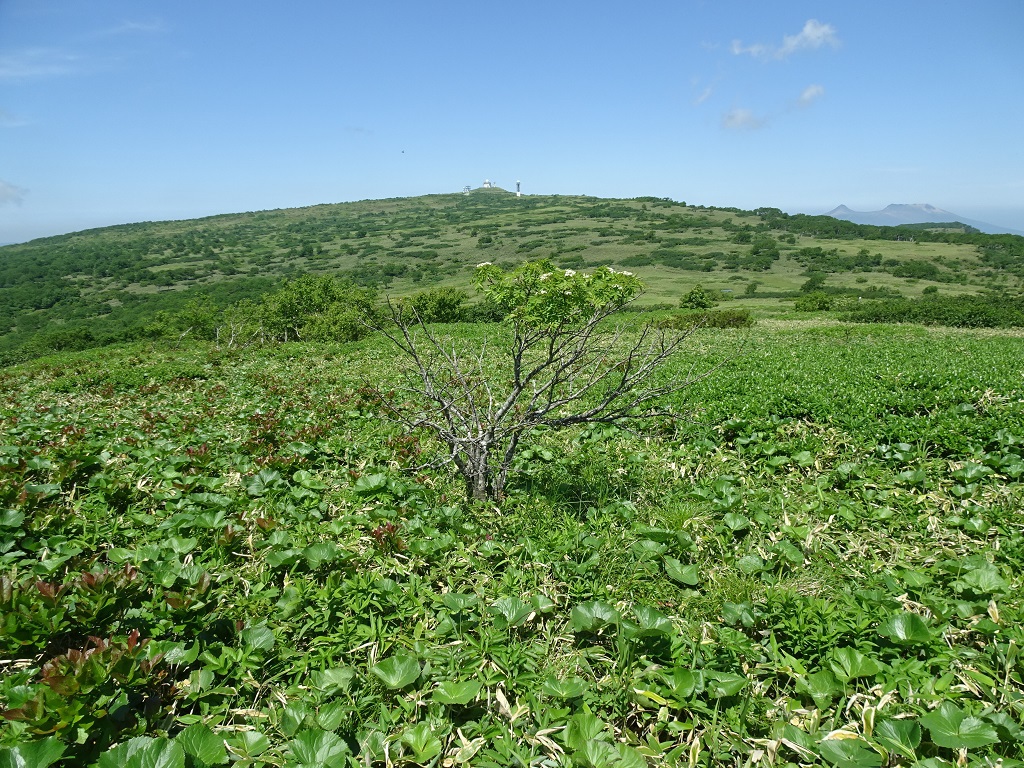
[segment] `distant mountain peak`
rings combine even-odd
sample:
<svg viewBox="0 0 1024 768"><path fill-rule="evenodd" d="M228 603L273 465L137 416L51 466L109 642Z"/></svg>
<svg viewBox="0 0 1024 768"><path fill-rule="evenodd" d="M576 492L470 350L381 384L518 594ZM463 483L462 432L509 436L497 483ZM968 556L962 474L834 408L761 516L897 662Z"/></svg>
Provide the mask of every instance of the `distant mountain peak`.
<svg viewBox="0 0 1024 768"><path fill-rule="evenodd" d="M906 224L943 223L957 222L973 227L986 233L995 234L1001 233L1022 234L1018 231L970 219L927 203L907 204L894 204L887 205L884 209L876 211L854 211L844 204L837 207L825 215L859 224L879 226L897 226Z"/></svg>

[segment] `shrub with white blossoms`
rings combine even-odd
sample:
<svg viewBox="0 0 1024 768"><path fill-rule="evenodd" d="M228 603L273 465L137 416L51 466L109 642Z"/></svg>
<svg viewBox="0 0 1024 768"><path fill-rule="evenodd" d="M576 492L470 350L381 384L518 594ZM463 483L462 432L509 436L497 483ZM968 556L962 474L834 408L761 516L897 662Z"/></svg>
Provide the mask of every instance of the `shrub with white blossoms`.
<svg viewBox="0 0 1024 768"><path fill-rule="evenodd" d="M505 312L506 330L469 355L460 353L458 343L437 336L434 329L417 317L392 308L391 323L377 326L410 360L406 385L381 398L393 417L412 430L427 430L448 448L445 459L455 465L465 481L469 500L498 501L503 497L508 474L520 442L538 427L553 429L588 423L611 423L666 414L655 402L665 394L688 386L694 379L657 383L651 378L656 369L677 350L689 332L659 327L652 321L598 331L598 326L640 295L644 286L634 274L601 266L590 274L555 268L549 261L533 261L507 272L487 261L476 266L474 282L479 292Z"/></svg>

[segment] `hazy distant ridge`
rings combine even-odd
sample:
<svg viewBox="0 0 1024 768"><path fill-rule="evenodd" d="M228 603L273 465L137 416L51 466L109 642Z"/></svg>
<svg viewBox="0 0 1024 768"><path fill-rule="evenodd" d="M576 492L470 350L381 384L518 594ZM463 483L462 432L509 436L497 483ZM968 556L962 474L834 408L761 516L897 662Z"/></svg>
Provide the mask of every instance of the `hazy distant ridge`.
<svg viewBox="0 0 1024 768"><path fill-rule="evenodd" d="M840 205L825 215L859 224L881 226L895 226L907 224L959 222L976 228L987 234L1007 234L1024 235L1024 232L970 219L955 213L941 209L929 204L891 204L882 210L869 212L855 211L844 205Z"/></svg>

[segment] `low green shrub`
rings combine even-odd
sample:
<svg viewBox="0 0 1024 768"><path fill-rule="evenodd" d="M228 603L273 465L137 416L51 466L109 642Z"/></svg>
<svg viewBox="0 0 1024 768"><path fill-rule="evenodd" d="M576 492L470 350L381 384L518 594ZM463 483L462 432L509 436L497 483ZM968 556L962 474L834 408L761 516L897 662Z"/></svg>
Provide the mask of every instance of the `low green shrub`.
<svg viewBox="0 0 1024 768"><path fill-rule="evenodd" d="M700 312L678 313L671 316L662 321L661 326L679 330L698 327L713 328L744 328L753 326L755 322L749 310L743 309L730 309Z"/></svg>
<svg viewBox="0 0 1024 768"><path fill-rule="evenodd" d="M1024 300L1019 297L991 295L965 296L937 296L933 294L925 298L875 301L865 303L845 313L842 319L854 322L875 323L917 323L928 325L977 328L984 327L1024 327Z"/></svg>

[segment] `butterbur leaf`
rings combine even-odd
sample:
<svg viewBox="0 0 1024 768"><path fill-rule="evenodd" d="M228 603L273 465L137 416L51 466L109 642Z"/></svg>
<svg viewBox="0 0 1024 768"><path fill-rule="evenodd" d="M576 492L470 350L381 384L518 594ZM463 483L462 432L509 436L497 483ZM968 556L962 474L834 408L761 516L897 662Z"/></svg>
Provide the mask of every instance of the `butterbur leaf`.
<svg viewBox="0 0 1024 768"><path fill-rule="evenodd" d="M836 471L842 478L847 479L858 474L860 467L859 463L845 462L836 467Z"/></svg>
<svg viewBox="0 0 1024 768"><path fill-rule="evenodd" d="M28 741L15 747L0 748L0 768L46 768L59 760L65 749L65 745L52 736L43 739L34 741Z"/></svg>
<svg viewBox="0 0 1024 768"><path fill-rule="evenodd" d="M439 684L432 694L432 700L447 705L465 705L476 698L482 686L479 681L466 681L462 682L446 681Z"/></svg>
<svg viewBox="0 0 1024 768"><path fill-rule="evenodd" d="M264 624L260 624L255 626L249 627L242 631L241 636L242 642L248 647L257 650L268 650L274 647L275 643L275 638L272 631Z"/></svg>
<svg viewBox="0 0 1024 768"><path fill-rule="evenodd" d="M297 470L292 476L292 481L301 487L312 490L322 490L327 488L326 484L319 480L307 470Z"/></svg>
<svg viewBox="0 0 1024 768"><path fill-rule="evenodd" d="M736 564L740 571L748 575L760 572L765 569L765 564L762 558L756 554L750 553L738 559Z"/></svg>
<svg viewBox="0 0 1024 768"><path fill-rule="evenodd" d="M1001 594L1007 590L1009 583L1001 576L997 567L987 563L985 566L968 571L957 583L964 586L974 593L981 595Z"/></svg>
<svg viewBox="0 0 1024 768"><path fill-rule="evenodd" d="M350 667L337 667L313 672L311 676L311 681L314 688L329 696L348 690L356 674L354 669Z"/></svg>
<svg viewBox="0 0 1024 768"><path fill-rule="evenodd" d="M325 563L329 563L337 559L339 550L336 544L329 542L319 542L309 546L302 550L302 554L305 558L310 569L315 570Z"/></svg>
<svg viewBox="0 0 1024 768"><path fill-rule="evenodd" d="M773 550L787 561L794 565L802 565L804 562L804 555L795 545L788 541L784 540L778 542L774 545Z"/></svg>
<svg viewBox="0 0 1024 768"><path fill-rule="evenodd" d="M389 750L389 741L386 735L380 731L373 729L363 736L359 744L359 756L362 761L373 764L385 762L385 758L388 754Z"/></svg>
<svg viewBox="0 0 1024 768"><path fill-rule="evenodd" d="M969 716L950 701L946 701L937 709L921 717L920 722L929 732L931 739L936 745L953 749L974 748L998 742L999 738L994 726L977 717Z"/></svg>
<svg viewBox="0 0 1024 768"><path fill-rule="evenodd" d="M831 669L839 680L845 682L861 677L872 677L880 671L880 666L875 660L852 648L837 648L833 653L829 665Z"/></svg>
<svg viewBox="0 0 1024 768"><path fill-rule="evenodd" d="M1001 741L1024 741L1024 731L1006 712L993 712L986 715L985 719L990 722L995 726Z"/></svg>
<svg viewBox="0 0 1024 768"><path fill-rule="evenodd" d="M963 467L953 472L953 478L965 483L976 482L993 473L992 469L984 465L971 462L969 462Z"/></svg>
<svg viewBox="0 0 1024 768"><path fill-rule="evenodd" d="M678 668L673 670L671 676L666 676L666 680L676 698L687 699L704 691L705 685L705 675L703 671Z"/></svg>
<svg viewBox="0 0 1024 768"><path fill-rule="evenodd" d="M25 518L24 513L14 509L5 509L0 512L0 527L17 528L21 526Z"/></svg>
<svg viewBox="0 0 1024 768"><path fill-rule="evenodd" d="M756 618L753 604L748 601L741 603L724 602L722 612L723 621L727 624L733 626L740 625L747 627L751 627L756 623Z"/></svg>
<svg viewBox="0 0 1024 768"><path fill-rule="evenodd" d="M478 599L475 595L458 593L447 593L441 596L442 602L449 611L453 614L461 613L471 609L477 604Z"/></svg>
<svg viewBox="0 0 1024 768"><path fill-rule="evenodd" d="M619 613L612 605L599 601L580 603L571 610L570 621L575 632L593 632L611 624L617 624L621 618Z"/></svg>
<svg viewBox="0 0 1024 768"><path fill-rule="evenodd" d="M631 546L630 550L637 560L654 560L664 554L668 549L667 545L648 539L643 539L636 542Z"/></svg>
<svg viewBox="0 0 1024 768"><path fill-rule="evenodd" d="M783 729L782 740L784 744L799 755L805 758L812 756L816 753L817 742L811 735L791 724L787 723Z"/></svg>
<svg viewBox="0 0 1024 768"><path fill-rule="evenodd" d="M425 764L441 753L443 746L442 742L434 735L426 722L421 722L405 730L400 737L400 742L411 750L413 759L420 764Z"/></svg>
<svg viewBox="0 0 1024 768"><path fill-rule="evenodd" d="M533 610L532 606L515 597L509 596L496 601L491 606L491 613L495 615L497 628L502 629L518 626L525 622Z"/></svg>
<svg viewBox="0 0 1024 768"><path fill-rule="evenodd" d="M169 548L177 554L182 555L186 554L194 549L198 543L198 539L194 538L188 538L177 536L172 536L166 539L166 543Z"/></svg>
<svg viewBox="0 0 1024 768"><path fill-rule="evenodd" d="M668 617L655 609L640 605L633 610L637 621L636 628L631 634L635 637L670 637L674 632L674 626Z"/></svg>
<svg viewBox="0 0 1024 768"><path fill-rule="evenodd" d="M574 762L587 768L613 768L618 765L618 753L614 746L606 742L595 740L589 740L580 745L573 754Z"/></svg>
<svg viewBox="0 0 1024 768"><path fill-rule="evenodd" d="M815 673L799 677L796 683L796 692L811 696L818 708L823 710L831 703L836 693L842 690L832 673L827 670L823 670Z"/></svg>
<svg viewBox="0 0 1024 768"><path fill-rule="evenodd" d="M806 450L794 454L792 457L795 462L802 467L810 467L814 462L814 457L812 453Z"/></svg>
<svg viewBox="0 0 1024 768"><path fill-rule="evenodd" d="M900 483L907 486L918 487L922 487L926 484L928 477L926 472L920 468L913 470L906 470L899 473L897 477Z"/></svg>
<svg viewBox="0 0 1024 768"><path fill-rule="evenodd" d="M263 469L258 473L247 481L246 486L247 493L252 496L261 496L275 489L285 485L285 483L280 473L275 470Z"/></svg>
<svg viewBox="0 0 1024 768"><path fill-rule="evenodd" d="M344 764L344 759L350 752L348 745L341 737L328 731L311 729L300 732L288 744L288 749L299 766L324 766Z"/></svg>
<svg viewBox="0 0 1024 768"><path fill-rule="evenodd" d="M351 710L346 704L339 702L334 702L328 704L322 705L316 713L314 720L315 724L324 731L333 731L340 727L340 726Z"/></svg>
<svg viewBox="0 0 1024 768"><path fill-rule="evenodd" d="M370 671L392 690L397 690L410 685L417 680L421 672L421 667L416 658L406 655L399 655L384 660L373 666Z"/></svg>
<svg viewBox="0 0 1024 768"><path fill-rule="evenodd" d="M722 698L735 695L745 688L748 682L745 676L732 673L713 671L705 671L705 684L708 694L713 698Z"/></svg>
<svg viewBox="0 0 1024 768"><path fill-rule="evenodd" d="M617 754L617 760L614 764L616 768L647 768L647 762L641 753L637 750L625 744L619 743L615 745Z"/></svg>
<svg viewBox="0 0 1024 768"><path fill-rule="evenodd" d="M542 689L545 694L557 698L570 699L577 698L583 694L588 688L586 681L578 677L569 678L564 680L560 680L553 676L549 676L545 681Z"/></svg>
<svg viewBox="0 0 1024 768"><path fill-rule="evenodd" d="M570 719L569 724L564 733L565 744L574 750L579 750L588 742L597 738L604 731L605 723L591 713L577 713Z"/></svg>
<svg viewBox="0 0 1024 768"><path fill-rule="evenodd" d="M819 743L819 752L824 759L841 768L873 768L882 764L882 756L854 734L850 734L851 738L826 738Z"/></svg>
<svg viewBox="0 0 1024 768"><path fill-rule="evenodd" d="M311 723L314 718L314 712L311 707L301 701L294 701L285 705L281 722L281 730L288 736L293 736L307 724L307 721Z"/></svg>
<svg viewBox="0 0 1024 768"><path fill-rule="evenodd" d="M268 553L265 558L265 562L272 568L277 568L283 566L290 566L297 562L302 555L302 551L294 548L275 550Z"/></svg>
<svg viewBox="0 0 1024 768"><path fill-rule="evenodd" d="M166 738L137 737L110 750L102 755L97 764L97 768L185 768L185 752L181 744Z"/></svg>
<svg viewBox="0 0 1024 768"><path fill-rule="evenodd" d="M547 615L553 612L557 605L550 598L543 594L539 594L531 597L530 603L536 613Z"/></svg>
<svg viewBox="0 0 1024 768"><path fill-rule="evenodd" d="M207 766L221 765L228 762L228 757L223 739L214 734L212 730L204 724L197 723L188 727L174 738L182 746L186 754L194 758L200 763Z"/></svg>
<svg viewBox="0 0 1024 768"><path fill-rule="evenodd" d="M364 496L371 496L387 490L387 476L383 474L370 474L360 476L353 485L353 490L357 495Z"/></svg>
<svg viewBox="0 0 1024 768"><path fill-rule="evenodd" d="M243 758L255 758L270 748L271 744L269 738L265 735L257 731L243 731L232 737L232 745L233 751Z"/></svg>
<svg viewBox="0 0 1024 768"><path fill-rule="evenodd" d="M906 646L926 644L932 640L932 635L927 625L921 617L913 613L903 612L892 616L881 625L878 630L879 634L890 639L893 643Z"/></svg>
<svg viewBox="0 0 1024 768"><path fill-rule="evenodd" d="M921 741L921 726L916 720L906 720L884 719L876 724L873 734L874 739L891 751L895 752L911 760L916 760L916 750Z"/></svg>
<svg viewBox="0 0 1024 768"><path fill-rule="evenodd" d="M675 581L690 586L696 586L699 582L699 577L698 566L695 564L684 565L677 559L670 557L665 557L664 560L665 569L668 576Z"/></svg>
<svg viewBox="0 0 1024 768"><path fill-rule="evenodd" d="M740 532L749 528L750 524L750 519L741 514L730 512L723 515L722 521L726 527L735 532Z"/></svg>

